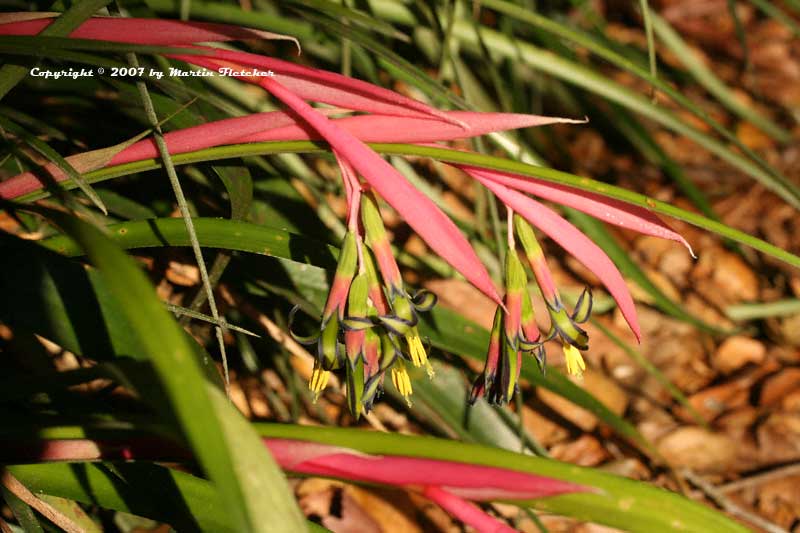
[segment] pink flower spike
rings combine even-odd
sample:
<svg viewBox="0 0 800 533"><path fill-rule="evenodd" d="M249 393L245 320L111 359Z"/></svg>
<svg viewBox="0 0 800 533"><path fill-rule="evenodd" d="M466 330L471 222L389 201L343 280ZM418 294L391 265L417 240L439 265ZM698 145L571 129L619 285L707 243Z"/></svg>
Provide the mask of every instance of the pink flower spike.
<svg viewBox="0 0 800 533"><path fill-rule="evenodd" d="M465 524L470 526L480 533L516 533L517 531L486 513L474 504L456 496L438 487L432 486L426 486L423 492L423 495L440 506L451 515Z"/></svg>
<svg viewBox="0 0 800 533"><path fill-rule="evenodd" d="M298 40L294 37L238 26L190 21L180 21L161 19L150 19L119 17L93 17L85 21L69 35L71 38L101 40L134 44L159 45L187 45L195 43L253 39L291 40L299 47ZM27 13L23 14L9 13L0 18L0 35L36 35L51 24L57 14L22 20L17 15L32 15Z"/></svg>
<svg viewBox="0 0 800 533"><path fill-rule="evenodd" d="M523 194L485 177L481 173L472 175L489 189L504 203L559 244L599 278L613 297L637 340L641 341L641 333L633 300L622 276L614 264L600 248L573 225L551 209Z"/></svg>
<svg viewBox="0 0 800 533"><path fill-rule="evenodd" d="M282 468L299 473L340 478L370 483L378 483L411 488L432 485L439 486L454 494L475 500L486 501L501 499L530 499L579 492L590 492L591 488L556 479L503 468L432 459L400 456L377 456L335 446L303 441L284 439L264 439L266 445Z"/></svg>
<svg viewBox="0 0 800 533"><path fill-rule="evenodd" d="M345 130L337 127L323 115L318 113L301 99L270 77L259 80L263 87L293 110L319 132L339 155L347 159L359 174L397 211L432 250L450 264L475 286L497 303L502 302L485 268L466 239L451 220L426 196L411 185L398 171L360 141Z"/></svg>
<svg viewBox="0 0 800 533"><path fill-rule="evenodd" d="M684 238L666 225L658 216L644 208L598 194L573 188L568 186L502 172L467 166L458 166L471 175L480 174L484 177L516 190L525 192L556 203L570 207L590 215L604 222L635 231L643 234L675 241L684 245L694 258L693 249Z"/></svg>

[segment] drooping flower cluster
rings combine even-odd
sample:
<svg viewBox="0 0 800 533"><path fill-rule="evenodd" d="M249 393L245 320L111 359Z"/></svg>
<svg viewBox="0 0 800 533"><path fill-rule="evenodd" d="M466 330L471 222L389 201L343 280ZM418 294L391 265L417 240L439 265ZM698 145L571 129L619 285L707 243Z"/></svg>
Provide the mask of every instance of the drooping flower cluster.
<svg viewBox="0 0 800 533"><path fill-rule="evenodd" d="M413 390L406 365L426 368L429 375L434 376L417 326L419 313L429 310L436 304L436 298L430 291L420 291L412 296L406 292L374 195L361 184L347 164L340 161L348 200L348 229L343 241L337 267L323 314L318 335L304 337L291 333L298 342L317 345L317 352L309 388L318 396L327 385L331 372L340 371L344 375L349 407L354 416L369 412L375 399L381 393L386 371L390 370L392 383L407 401ZM289 318L294 318L298 308L294 307Z"/></svg>
<svg viewBox="0 0 800 533"><path fill-rule="evenodd" d="M347 198L347 232L342 243L339 262L316 336L297 339L317 346L310 388L318 395L325 387L332 371L340 371L345 377L350 408L357 415L370 409L390 369L392 382L406 399L412 391L406 363L431 369L417 325L417 313L431 308L437 298L425 291L411 295L406 292L372 191L380 195L432 249L498 305L484 371L473 386L472 399L483 396L493 403L507 402L515 392L524 355L532 354L544 372L544 342L557 337L562 343L568 373L578 375L585 369L580 351L588 348L588 335L581 326L589 317L593 297L587 288L571 312L563 304L530 223L563 247L594 273L608 290L638 340L639 330L633 301L619 271L599 247L562 217L530 195L577 209L611 224L689 245L649 210L568 186L496 170L466 165L457 166L489 189L509 210L509 245L505 266L505 297L499 296L485 267L452 221L432 202L364 142L427 143L467 138L492 132L575 120L514 114L441 111L392 91L341 75L245 52L200 46L194 43L251 38L281 38L264 32L215 24L97 17L85 21L71 37L171 46L172 52L167 57L208 69L228 68L235 77L263 88L287 106L286 110L227 119L167 133L165 137L170 154L184 153L217 146L260 141L325 140L338 160ZM156 157L159 153L150 139L65 158L80 172ZM515 247L518 240L547 306L550 322L548 333L541 336L536 324L524 266ZM52 22L52 18L29 14L12 14L0 19L0 35L34 35ZM42 182L31 172L0 182L0 198L14 198L42 188ZM361 114L332 119L326 115L332 111L312 108L306 101L320 102ZM236 74L254 69L273 70L275 75L262 77ZM68 178L55 164L43 167L58 181Z"/></svg>

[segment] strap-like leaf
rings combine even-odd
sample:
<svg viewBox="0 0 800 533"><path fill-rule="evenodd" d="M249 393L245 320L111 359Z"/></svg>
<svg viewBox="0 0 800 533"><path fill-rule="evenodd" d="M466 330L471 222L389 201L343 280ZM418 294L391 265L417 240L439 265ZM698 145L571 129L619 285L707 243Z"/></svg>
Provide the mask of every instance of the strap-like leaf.
<svg viewBox="0 0 800 533"><path fill-rule="evenodd" d="M154 45L175 45L248 39L272 39L297 41L294 37L238 26L191 21L180 21L164 19L146 19L114 17L94 17L85 21L76 29L70 33L70 38L99 40ZM28 13L9 13L0 15L0 35L35 35L49 26L58 14ZM35 17L28 20L20 20L20 14ZM48 14L51 18L42 17Z"/></svg>

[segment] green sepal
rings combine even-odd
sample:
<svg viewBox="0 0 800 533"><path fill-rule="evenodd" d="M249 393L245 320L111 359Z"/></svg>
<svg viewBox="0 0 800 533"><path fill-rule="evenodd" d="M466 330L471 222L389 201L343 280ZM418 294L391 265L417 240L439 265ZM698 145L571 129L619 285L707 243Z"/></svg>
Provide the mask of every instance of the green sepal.
<svg viewBox="0 0 800 533"><path fill-rule="evenodd" d="M388 236L377 204L372 194L362 194L361 199L362 199L360 208L361 212L362 223L368 239L370 243L377 243L388 242Z"/></svg>
<svg viewBox="0 0 800 533"><path fill-rule="evenodd" d="M376 325L372 319L365 317L350 317L348 316L343 319L341 323L343 329L350 331L356 331L367 330L374 327Z"/></svg>
<svg viewBox="0 0 800 533"><path fill-rule="evenodd" d="M505 270L505 280L507 292L522 292L527 290L527 277L523 266L515 249L510 249L506 255Z"/></svg>
<svg viewBox="0 0 800 533"><path fill-rule="evenodd" d="M537 258L543 256L543 251L536 237L533 229L529 223L522 217L515 213L513 218L514 220L514 226L517 235L527 256Z"/></svg>
<svg viewBox="0 0 800 533"><path fill-rule="evenodd" d="M591 314L593 303L592 293L590 288L586 287L581 294L577 301L572 314L572 319L577 323L585 323L589 318Z"/></svg>
<svg viewBox="0 0 800 533"><path fill-rule="evenodd" d="M350 286L348 300L348 317L357 318L362 318L367 316L368 306L368 301L369 283L366 271L357 275L353 280Z"/></svg>
<svg viewBox="0 0 800 533"><path fill-rule="evenodd" d="M551 335L556 332L563 340L581 350L588 350L588 334L574 322L572 318L567 313L566 309L562 307L555 308L548 306L552 324Z"/></svg>
<svg viewBox="0 0 800 533"><path fill-rule="evenodd" d="M505 351L508 367L508 377L505 381L505 402L510 402L516 392L518 379L517 367L521 353L507 342L505 344Z"/></svg>
<svg viewBox="0 0 800 533"><path fill-rule="evenodd" d="M384 299L383 301L386 302L386 295L383 289L380 276L375 262L374 253L368 245L365 242L362 247L362 254L364 269L367 277L368 285L368 291L372 300L374 300L373 296L383 295ZM373 301L373 303L376 307L379 303Z"/></svg>
<svg viewBox="0 0 800 533"><path fill-rule="evenodd" d="M384 373L379 373L368 379L364 387L364 392L361 400L364 412L367 413L372 409L372 405L379 395L381 391L384 377Z"/></svg>
<svg viewBox="0 0 800 533"><path fill-rule="evenodd" d="M323 329L319 339L318 350L318 358L324 370L331 370L336 367L339 354L338 344L339 330L339 320L337 315L333 314Z"/></svg>
<svg viewBox="0 0 800 533"><path fill-rule="evenodd" d="M396 316L391 315L387 316L381 316L377 319L392 333L402 336L406 336L417 323L416 316L413 321L410 321Z"/></svg>
<svg viewBox="0 0 800 533"><path fill-rule="evenodd" d="M411 300L415 309L420 312L426 312L431 310L435 306L438 301L438 297L432 292L428 290L422 289L414 294Z"/></svg>
<svg viewBox="0 0 800 533"><path fill-rule="evenodd" d="M384 372L389 369L401 353L401 349L391 333L383 332L380 333L381 347L381 356L380 361L379 374Z"/></svg>
<svg viewBox="0 0 800 533"><path fill-rule="evenodd" d="M395 316L402 320L406 321L414 326L417 322L417 318L411 303L409 299L403 295L395 294L392 300L392 308Z"/></svg>
<svg viewBox="0 0 800 533"><path fill-rule="evenodd" d="M297 342L304 345L311 345L317 343L320 338L321 333L305 336L296 334L293 329L295 317L297 313L300 309L300 305L295 305L290 312L288 318L288 331L292 338Z"/></svg>
<svg viewBox="0 0 800 533"><path fill-rule="evenodd" d="M351 413L357 420L360 416L362 411L362 399L364 391L364 365L363 358L359 357L354 361L348 361L345 365L346 369L347 391L347 395L348 405Z"/></svg>
<svg viewBox="0 0 800 533"><path fill-rule="evenodd" d="M358 262L358 253L356 236L353 232L348 231L345 236L342 243L335 275L347 278L351 278L355 275Z"/></svg>
<svg viewBox="0 0 800 533"><path fill-rule="evenodd" d="M539 344L536 348L530 351L529 353L534 356L540 371L544 377L546 373L547 366L546 363L546 351L544 348L543 344Z"/></svg>

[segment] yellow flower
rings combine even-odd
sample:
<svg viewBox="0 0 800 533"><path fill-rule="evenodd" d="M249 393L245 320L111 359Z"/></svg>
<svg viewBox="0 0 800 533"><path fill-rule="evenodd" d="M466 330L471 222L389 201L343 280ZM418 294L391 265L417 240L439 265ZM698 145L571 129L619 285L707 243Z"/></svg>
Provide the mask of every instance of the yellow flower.
<svg viewBox="0 0 800 533"><path fill-rule="evenodd" d="M425 366L428 376L432 378L434 375L434 371L428 360L426 352L417 328L415 325L410 330L406 337L406 339L409 349L409 354L415 367Z"/></svg>
<svg viewBox="0 0 800 533"><path fill-rule="evenodd" d="M327 385L330 377L330 371L324 370L320 365L316 364L314 367L311 378L309 381L309 388L314 394L314 402L316 402L320 395Z"/></svg>
<svg viewBox="0 0 800 533"><path fill-rule="evenodd" d="M398 359L391 369L391 375L392 381L395 387L406 400L407 404L411 407L411 402L409 398L413 391L409 375L403 361Z"/></svg>
<svg viewBox="0 0 800 533"><path fill-rule="evenodd" d="M580 351L570 344L564 344L562 348L564 353L566 363L567 371L569 374L582 379L582 374L586 367Z"/></svg>

